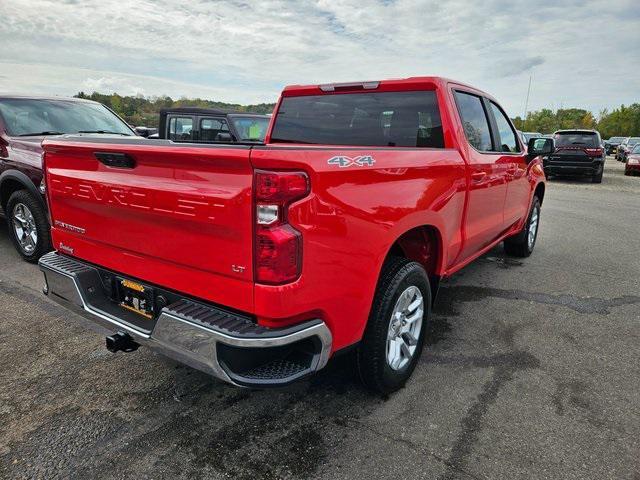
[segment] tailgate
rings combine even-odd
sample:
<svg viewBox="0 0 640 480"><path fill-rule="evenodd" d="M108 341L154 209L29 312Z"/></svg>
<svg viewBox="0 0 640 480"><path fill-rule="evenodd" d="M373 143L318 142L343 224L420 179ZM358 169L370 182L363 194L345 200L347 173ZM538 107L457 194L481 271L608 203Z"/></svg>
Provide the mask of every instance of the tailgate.
<svg viewBox="0 0 640 480"><path fill-rule="evenodd" d="M90 142L73 139L60 139L45 141L45 162L47 185L52 218L54 247L60 251L135 278L242 310L251 311L253 302L251 191L253 173L249 159L250 149L244 146L210 145L178 145L165 141L94 139Z"/></svg>
<svg viewBox="0 0 640 480"><path fill-rule="evenodd" d="M588 155L584 149L580 148L561 148L563 147L557 149L549 158L551 163L560 163L564 164L592 162L595 159Z"/></svg>

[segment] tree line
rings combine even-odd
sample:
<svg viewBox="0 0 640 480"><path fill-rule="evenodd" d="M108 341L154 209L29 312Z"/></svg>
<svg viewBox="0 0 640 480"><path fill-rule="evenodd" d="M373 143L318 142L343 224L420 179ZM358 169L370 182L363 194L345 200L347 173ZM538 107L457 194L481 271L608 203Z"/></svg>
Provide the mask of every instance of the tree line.
<svg viewBox="0 0 640 480"><path fill-rule="evenodd" d="M133 96L123 96L116 93L110 94L103 94L96 92L88 94L82 91L73 96L80 98L87 99L102 103L110 108L132 126L138 126L157 127L159 122L159 113L161 109L190 106L190 107L209 108L266 114L273 111L275 103L265 104L244 105L221 102L196 98L192 99L182 98L175 100L168 96L146 97L141 95Z"/></svg>
<svg viewBox="0 0 640 480"><path fill-rule="evenodd" d="M635 103L629 106L621 106L611 111L606 110L600 111L597 117L587 110L574 108L553 110L549 109L542 109L538 111L529 112L524 120L519 116L513 119L515 127L521 131L530 132L551 133L557 130L578 128L587 129L594 129L599 131L603 140L615 136L640 136L640 103Z"/></svg>
<svg viewBox="0 0 640 480"><path fill-rule="evenodd" d="M597 116L588 110L575 108L554 110L544 109L528 113L525 120L519 116L512 119L517 129L526 132L552 133L556 130L577 128L594 129L599 131L604 140L614 136L640 136L640 103L635 103L629 106L621 106L611 111L603 110ZM246 105L227 103L197 98L192 99L182 98L175 100L168 96L149 97L141 96L121 96L116 93L108 94L79 92L75 97L93 100L104 104L116 112L131 125L153 127L158 125L160 109L187 106L259 113L272 113L275 103L268 103Z"/></svg>

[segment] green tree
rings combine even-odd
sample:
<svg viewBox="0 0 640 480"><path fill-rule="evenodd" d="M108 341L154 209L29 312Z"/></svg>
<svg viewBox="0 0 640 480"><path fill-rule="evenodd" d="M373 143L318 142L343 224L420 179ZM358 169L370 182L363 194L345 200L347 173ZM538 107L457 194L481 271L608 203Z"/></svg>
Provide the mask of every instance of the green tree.
<svg viewBox="0 0 640 480"><path fill-rule="evenodd" d="M266 114L272 112L275 107L275 103L248 105L234 104L197 98L191 99L185 97L175 100L168 96L146 97L141 95L135 96L122 96L116 93L110 94L103 94L96 91L89 95L80 90L74 97L93 100L108 106L130 124L137 126L157 126L159 121L159 113L161 109L188 106L250 112Z"/></svg>

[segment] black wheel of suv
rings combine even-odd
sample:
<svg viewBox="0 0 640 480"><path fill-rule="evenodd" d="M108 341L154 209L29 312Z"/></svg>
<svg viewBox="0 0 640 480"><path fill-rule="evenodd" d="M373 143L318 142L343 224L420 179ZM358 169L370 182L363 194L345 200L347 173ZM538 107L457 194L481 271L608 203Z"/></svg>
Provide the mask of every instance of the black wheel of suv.
<svg viewBox="0 0 640 480"><path fill-rule="evenodd" d="M602 166L600 172L596 174L592 177L592 183L602 183L603 176L604 170L604 166Z"/></svg>
<svg viewBox="0 0 640 480"><path fill-rule="evenodd" d="M20 254L27 262L36 263L42 255L51 249L50 229L45 209L41 203L26 190L20 190L13 193L8 200L5 212L12 241Z"/></svg>
<svg viewBox="0 0 640 480"><path fill-rule="evenodd" d="M418 263L403 258L391 257L383 266L367 326L357 352L358 369L363 383L372 390L385 395L402 388L411 375L422 352L426 328L431 316L431 291L428 277L423 267Z"/></svg>
<svg viewBox="0 0 640 480"><path fill-rule="evenodd" d="M538 197L534 197L527 221L523 230L514 236L505 239L504 244L505 251L509 255L519 257L526 257L530 256L534 249L539 228L540 214L541 207Z"/></svg>

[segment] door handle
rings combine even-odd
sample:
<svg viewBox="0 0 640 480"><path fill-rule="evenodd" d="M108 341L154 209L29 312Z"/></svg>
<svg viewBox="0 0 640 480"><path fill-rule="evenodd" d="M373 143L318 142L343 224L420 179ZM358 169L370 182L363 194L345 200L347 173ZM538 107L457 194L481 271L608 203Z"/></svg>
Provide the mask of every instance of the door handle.
<svg viewBox="0 0 640 480"><path fill-rule="evenodd" d="M109 167L116 168L122 168L131 169L135 167L135 160L129 155L125 153L97 152L95 152L94 155L100 162Z"/></svg>
<svg viewBox="0 0 640 480"><path fill-rule="evenodd" d="M482 180L486 177L487 173L483 171L479 171L477 172L473 172L471 175L472 180L476 181L478 182Z"/></svg>
<svg viewBox="0 0 640 480"><path fill-rule="evenodd" d="M512 175L516 173L518 169L516 164L509 164L506 171L507 171L507 173Z"/></svg>

